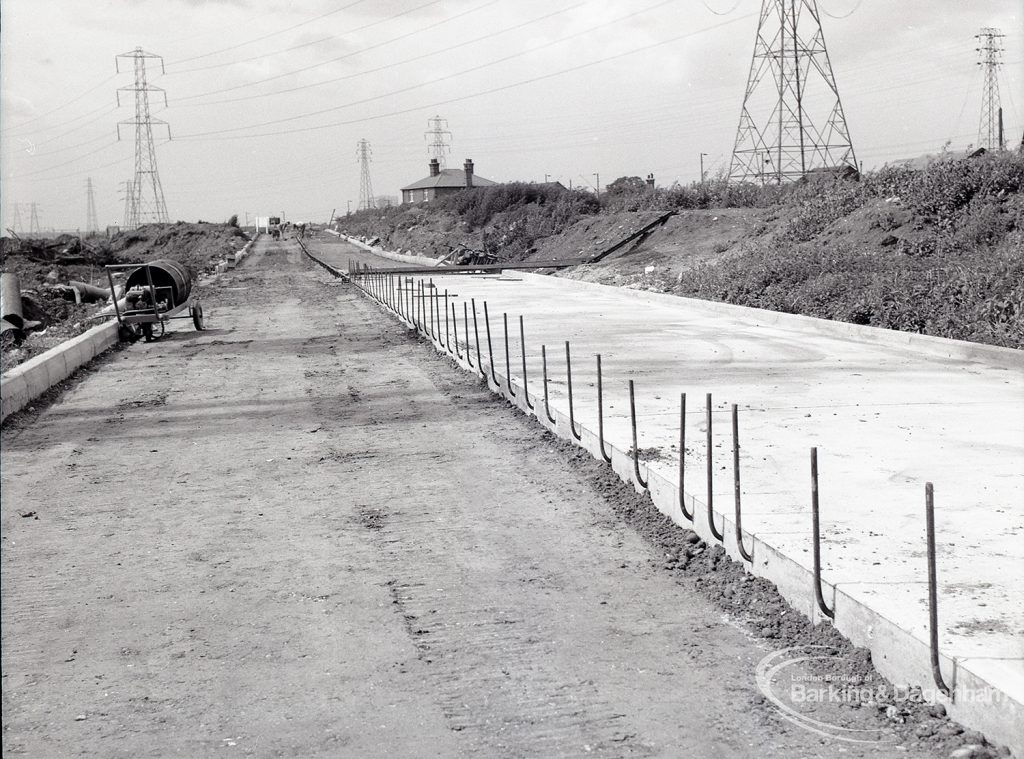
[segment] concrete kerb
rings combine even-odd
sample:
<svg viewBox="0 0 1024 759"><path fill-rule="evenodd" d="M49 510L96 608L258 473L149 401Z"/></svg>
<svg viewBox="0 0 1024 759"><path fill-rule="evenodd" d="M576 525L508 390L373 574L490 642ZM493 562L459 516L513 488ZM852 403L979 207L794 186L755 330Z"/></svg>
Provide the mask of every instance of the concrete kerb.
<svg viewBox="0 0 1024 759"><path fill-rule="evenodd" d="M118 342L118 322L112 319L60 344L7 372L0 381L0 422L25 407L33 400L114 345ZM208 283L227 268L227 262L223 261L216 266L213 274L203 280ZM245 257L253 241L249 241L235 256Z"/></svg>
<svg viewBox="0 0 1024 759"><path fill-rule="evenodd" d="M339 233L333 233L352 244L377 256L398 262L406 263L414 265L434 267L438 265L438 261L420 256L413 256L385 250L379 247L370 245L356 238L347 236Z"/></svg>
<svg viewBox="0 0 1024 759"><path fill-rule="evenodd" d="M844 587L823 581L823 592L835 612L834 627L856 645L867 648L878 671L895 684L919 686L927 699L943 704L952 718L1009 747L1016 755L1024 755L1024 703L992 683L999 669L986 660L954 659L940 652L940 665L948 684L967 696L951 701L935 689L930 664L926 629L909 631L852 596ZM726 538L723 545L714 538L707 524L706 503L689 493L683 493L695 522L686 521L679 510L680 487L674 471L669 477L661 464L640 462L654 507L681 526L695 531L709 545L721 544L732 560L742 563L746 571L770 581L793 608L817 624L825 621L814 600L812 571L755 535L743 531L744 544L752 547L753 563L743 561L736 546L734 517L714 509L716 524L721 524ZM435 349L469 372L483 378L490 390L538 421L540 425L564 439L577 444L601 461L596 431L577 420L582 439L578 443L569 430L568 411L550 405L555 424L550 424L542 411L543 393L542 380L530 380L528 390L513 379L514 398L505 391L509 380L495 365L498 387L491 378L490 358L485 344L481 344L482 366L471 368L465 358L460 359L430 339ZM766 324L791 320L810 321L830 334L904 346L943 356L969 360L979 356L1023 366L1024 352L840 323L787 314L765 316ZM642 492L634 477L632 456L606 440L616 475ZM721 313L752 310L738 306L696 301L699 306ZM639 291L625 291L641 300L679 299L675 296ZM582 288L607 287L571 280L559 280ZM457 343L468 351L473 342L461 334ZM415 328L382 303L380 309ZM536 408L532 411L526 406L524 395L528 391Z"/></svg>
<svg viewBox="0 0 1024 759"><path fill-rule="evenodd" d="M117 343L118 339L118 325L115 320L96 326L82 334L60 344L7 372L0 382L0 404L2 408L1 420L20 410L51 387L69 376L76 370Z"/></svg>

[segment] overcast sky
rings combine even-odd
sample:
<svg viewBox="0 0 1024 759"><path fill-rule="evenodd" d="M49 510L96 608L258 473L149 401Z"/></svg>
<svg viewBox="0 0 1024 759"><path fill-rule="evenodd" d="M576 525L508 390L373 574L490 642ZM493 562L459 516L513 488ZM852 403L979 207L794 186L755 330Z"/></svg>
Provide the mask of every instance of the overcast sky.
<svg viewBox="0 0 1024 759"><path fill-rule="evenodd" d="M0 128L0 210L3 228L12 225L18 203L23 230L29 226L29 204L35 203L42 228L76 229L86 224L86 183L91 177L100 226L120 223L124 210L122 185L134 172L134 133L129 125L117 142L116 122L134 119L134 94L115 91L133 84L130 59L115 73L115 55L140 47L164 59L150 61L149 84L167 92L152 94L152 115L170 126L154 126L158 166L171 219L224 221L229 217L284 212L289 219L323 221L358 204L360 175L355 146L362 137L371 142L373 192L398 197L400 187L427 175L429 118L440 115L451 132L450 168L472 157L478 174L496 181L556 179L567 185L606 184L620 176L654 174L659 186L698 179L701 152L711 173L728 166L753 50L760 0L309 0L93 0L0 0ZM1005 35L1000 84L1009 142L1019 143L1024 125L1023 0L821 0L822 25L858 160L868 169L899 158L977 143L983 80L974 36L983 27L999 27Z"/></svg>

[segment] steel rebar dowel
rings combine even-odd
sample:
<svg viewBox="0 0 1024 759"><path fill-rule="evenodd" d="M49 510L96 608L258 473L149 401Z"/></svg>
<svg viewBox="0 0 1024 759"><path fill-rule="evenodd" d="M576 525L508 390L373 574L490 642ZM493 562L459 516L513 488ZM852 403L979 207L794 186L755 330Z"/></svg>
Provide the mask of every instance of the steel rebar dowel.
<svg viewBox="0 0 1024 759"><path fill-rule="evenodd" d="M596 353L597 375L597 388L598 420L598 435L599 449L603 460L607 463L611 463L612 459L611 454L606 452L604 442L604 425L603 402L603 388L601 355Z"/></svg>
<svg viewBox="0 0 1024 759"><path fill-rule="evenodd" d="M733 447L734 500L735 512L735 533L737 548L741 556L748 562L753 562L752 549L749 553L743 544L741 518L741 491L740 468L740 448L738 428L738 409L737 404L731 404Z"/></svg>
<svg viewBox="0 0 1024 759"><path fill-rule="evenodd" d="M686 393L682 393L680 399L680 422L679 455L679 504L682 515L690 522L694 522L694 513L688 511L685 504L685 465L686 443Z"/></svg>
<svg viewBox="0 0 1024 759"><path fill-rule="evenodd" d="M459 347L457 327L457 313L455 304L451 304L452 318L453 332L454 336L455 350L456 359L462 360L461 351Z"/></svg>
<svg viewBox="0 0 1024 759"><path fill-rule="evenodd" d="M952 698L952 691L946 684L942 675L939 657L938 622L937 605L937 577L935 535L934 512L934 490L932 482L927 482L925 486L926 514L926 528L928 575L929 638L930 642L930 660L934 681L939 690L947 697Z"/></svg>
<svg viewBox="0 0 1024 759"><path fill-rule="evenodd" d="M557 424L555 419L550 412L549 402L548 378L546 356L546 346L542 344L542 367L543 377L544 405L545 413L549 422L552 424Z"/></svg>
<svg viewBox="0 0 1024 759"><path fill-rule="evenodd" d="M477 361L477 365L476 367L481 376L486 377L486 373L483 368L482 363L480 344L478 325L478 317L475 303L475 299L471 299L471 307L473 314L473 321L475 348Z"/></svg>
<svg viewBox="0 0 1024 759"><path fill-rule="evenodd" d="M812 518L812 542L814 585L815 600L820 611L829 619L834 619L834 609L829 609L824 600L821 583L820 525L819 516L819 478L817 448L811 447L811 496Z"/></svg>
<svg viewBox="0 0 1024 759"><path fill-rule="evenodd" d="M570 430L572 437L579 441L582 439L580 431L577 431L577 426L575 422L574 409L573 389L571 363L570 342L565 340L566 367L567 375L567 385L569 409Z"/></svg>
<svg viewBox="0 0 1024 759"><path fill-rule="evenodd" d="M641 478L639 462L639 453L634 391L634 381L629 379L630 418L631 416L632 438L633 445L632 449L635 478L638 484L645 490L648 488L648 482Z"/></svg>
<svg viewBox="0 0 1024 759"><path fill-rule="evenodd" d="M431 295L429 309L429 333L428 338L435 339L433 334L434 332L434 288L432 280L431 278L425 288L429 290Z"/></svg>
<svg viewBox="0 0 1024 759"><path fill-rule="evenodd" d="M436 325L436 341L439 347L445 347L441 339L441 300L440 288L435 287L434 291L435 303Z"/></svg>
<svg viewBox="0 0 1024 759"><path fill-rule="evenodd" d="M423 333L423 280L417 280L416 285L416 295L415 299L416 305L416 331L422 335Z"/></svg>
<svg viewBox="0 0 1024 759"><path fill-rule="evenodd" d="M713 438L712 415L712 393L706 393L706 444L707 504L707 513L709 528L713 536L720 542L724 541L724 532L720 532L714 523L713 500Z"/></svg>
<svg viewBox="0 0 1024 759"><path fill-rule="evenodd" d="M464 330L467 342L466 355L466 359L469 367L474 368L471 356L471 348L469 330L468 309L468 305L464 300L463 304L464 308Z"/></svg>
<svg viewBox="0 0 1024 759"><path fill-rule="evenodd" d="M508 327L507 312L503 312L504 347L506 362L506 379L508 393L510 398L515 398L516 394L513 388L510 364L510 352Z"/></svg>
<svg viewBox="0 0 1024 759"><path fill-rule="evenodd" d="M523 316L519 315L519 321L521 344L523 379L523 384L524 400L529 410L535 410L535 405L530 401L529 397L527 377L527 370L526 349L524 323Z"/></svg>
<svg viewBox="0 0 1024 759"><path fill-rule="evenodd" d="M493 349L489 319L488 303L484 300L485 328L486 332L489 356L490 372L490 376L496 387L500 390L500 384L495 372Z"/></svg>
<svg viewBox="0 0 1024 759"><path fill-rule="evenodd" d="M449 293L447 287L444 291L445 330L445 346L450 355L452 351L451 347L449 315Z"/></svg>

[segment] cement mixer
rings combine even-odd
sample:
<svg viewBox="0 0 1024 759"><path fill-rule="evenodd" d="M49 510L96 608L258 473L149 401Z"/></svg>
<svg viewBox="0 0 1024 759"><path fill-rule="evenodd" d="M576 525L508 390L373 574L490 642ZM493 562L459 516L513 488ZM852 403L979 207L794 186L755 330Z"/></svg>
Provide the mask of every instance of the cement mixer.
<svg viewBox="0 0 1024 759"><path fill-rule="evenodd" d="M115 271L129 271L124 283L124 294L123 307L115 301L115 312L123 333L128 336L137 336L140 332L148 342L163 336L166 330L166 323L171 319L191 319L196 330L204 330L204 322L202 306L192 294L192 278L188 269L181 264L170 259L158 259L147 263L107 265L106 269L112 293L115 287L113 278ZM154 332L154 325L159 325L159 335Z"/></svg>

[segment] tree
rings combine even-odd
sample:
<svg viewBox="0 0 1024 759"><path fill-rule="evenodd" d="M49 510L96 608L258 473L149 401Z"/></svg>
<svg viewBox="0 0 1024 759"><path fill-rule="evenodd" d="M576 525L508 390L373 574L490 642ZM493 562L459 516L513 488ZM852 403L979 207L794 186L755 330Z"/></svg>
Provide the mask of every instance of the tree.
<svg viewBox="0 0 1024 759"><path fill-rule="evenodd" d="M606 194L614 196L621 196L634 195L644 191L646 187L644 180L637 176L628 177L624 176L613 181L604 188Z"/></svg>

